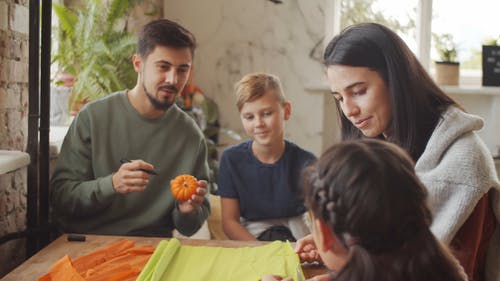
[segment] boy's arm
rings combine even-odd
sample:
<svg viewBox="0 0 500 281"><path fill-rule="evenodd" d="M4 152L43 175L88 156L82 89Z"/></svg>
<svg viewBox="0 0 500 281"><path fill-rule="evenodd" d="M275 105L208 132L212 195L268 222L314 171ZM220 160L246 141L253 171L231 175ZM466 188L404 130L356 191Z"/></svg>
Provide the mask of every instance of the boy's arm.
<svg viewBox="0 0 500 281"><path fill-rule="evenodd" d="M239 203L238 199L233 198L221 197L221 205L222 223L223 229L225 233L230 239L235 240L247 240L251 241L253 240L258 240L244 228L240 223L240 214Z"/></svg>

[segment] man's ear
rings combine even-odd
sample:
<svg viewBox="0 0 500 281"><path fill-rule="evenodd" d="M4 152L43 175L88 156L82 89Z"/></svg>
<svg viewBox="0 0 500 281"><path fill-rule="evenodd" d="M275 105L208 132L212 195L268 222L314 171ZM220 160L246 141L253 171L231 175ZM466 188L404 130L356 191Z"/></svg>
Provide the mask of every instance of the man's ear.
<svg viewBox="0 0 500 281"><path fill-rule="evenodd" d="M283 104L284 112L284 120L288 120L290 118L291 114L291 103L287 101Z"/></svg>
<svg viewBox="0 0 500 281"><path fill-rule="evenodd" d="M142 65L142 61L141 57L137 54L134 54L131 59L134 69L137 73L140 73Z"/></svg>

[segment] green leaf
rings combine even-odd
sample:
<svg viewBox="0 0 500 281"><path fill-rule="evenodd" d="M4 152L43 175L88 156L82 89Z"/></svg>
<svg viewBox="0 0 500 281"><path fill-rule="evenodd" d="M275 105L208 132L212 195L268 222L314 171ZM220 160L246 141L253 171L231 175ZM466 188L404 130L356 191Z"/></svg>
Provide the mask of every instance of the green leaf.
<svg viewBox="0 0 500 281"><path fill-rule="evenodd" d="M444 62L456 62L457 60L457 46L453 39L453 38L452 34L446 33L439 35L435 33L432 34L434 41L435 47L440 57L440 60Z"/></svg>
<svg viewBox="0 0 500 281"><path fill-rule="evenodd" d="M130 4L128 0L112 0L109 6L109 9L106 20L107 25L106 29L108 33L112 31L117 20L118 20L124 16L129 9L129 4Z"/></svg>
<svg viewBox="0 0 500 281"><path fill-rule="evenodd" d="M52 63L57 64L58 70L72 74L75 78L74 93L75 91L74 101L86 98L95 99L126 88L131 89L135 84L137 75L131 63L131 57L136 47L136 37L119 27L127 17L131 9L138 4L144 2L140 0L113 0L109 1L93 0L87 0L76 6L68 7L56 3L52 4L54 12L59 19L60 25L54 34L57 38L56 48L53 48Z"/></svg>
<svg viewBox="0 0 500 281"><path fill-rule="evenodd" d="M58 18L60 26L62 30L63 31L67 33L67 36L71 36L70 37L74 35L74 27L77 23L78 19L77 15L66 7L57 3L53 3L52 6L53 10L55 14Z"/></svg>

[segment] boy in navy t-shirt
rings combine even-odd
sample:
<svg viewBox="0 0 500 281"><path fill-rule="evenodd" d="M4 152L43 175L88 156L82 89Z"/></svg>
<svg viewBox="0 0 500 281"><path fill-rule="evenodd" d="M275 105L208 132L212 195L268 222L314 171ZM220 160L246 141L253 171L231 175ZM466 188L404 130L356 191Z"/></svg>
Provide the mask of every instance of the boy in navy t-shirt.
<svg viewBox="0 0 500 281"><path fill-rule="evenodd" d="M224 151L221 157L218 179L218 193L221 197L222 224L225 234L232 240L295 240L303 237L308 234L309 230L304 220L305 207L303 199L300 193L300 178L302 169L316 159L313 154L284 139L284 121L289 119L291 111L291 104L286 100L278 77L264 73L255 73L244 76L236 85L237 106L243 126L247 134L251 139L228 148Z"/></svg>

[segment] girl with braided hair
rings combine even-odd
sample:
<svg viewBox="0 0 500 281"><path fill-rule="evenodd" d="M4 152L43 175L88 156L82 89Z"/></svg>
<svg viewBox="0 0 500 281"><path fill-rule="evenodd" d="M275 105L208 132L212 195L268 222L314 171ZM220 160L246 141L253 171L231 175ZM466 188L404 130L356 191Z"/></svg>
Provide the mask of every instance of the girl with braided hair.
<svg viewBox="0 0 500 281"><path fill-rule="evenodd" d="M463 281L468 279L464 271L445 245L438 241L430 230L432 215L426 203L427 191L415 173L413 160L401 148L388 142L372 139L364 139L356 141L346 141L333 146L323 154L318 161L304 171L302 185L311 220L311 234L297 242L296 250L302 261L320 261L332 272L323 276L318 276L313 280L387 281L398 280L417 281ZM277 276L264 276L263 280L284 280Z"/></svg>

